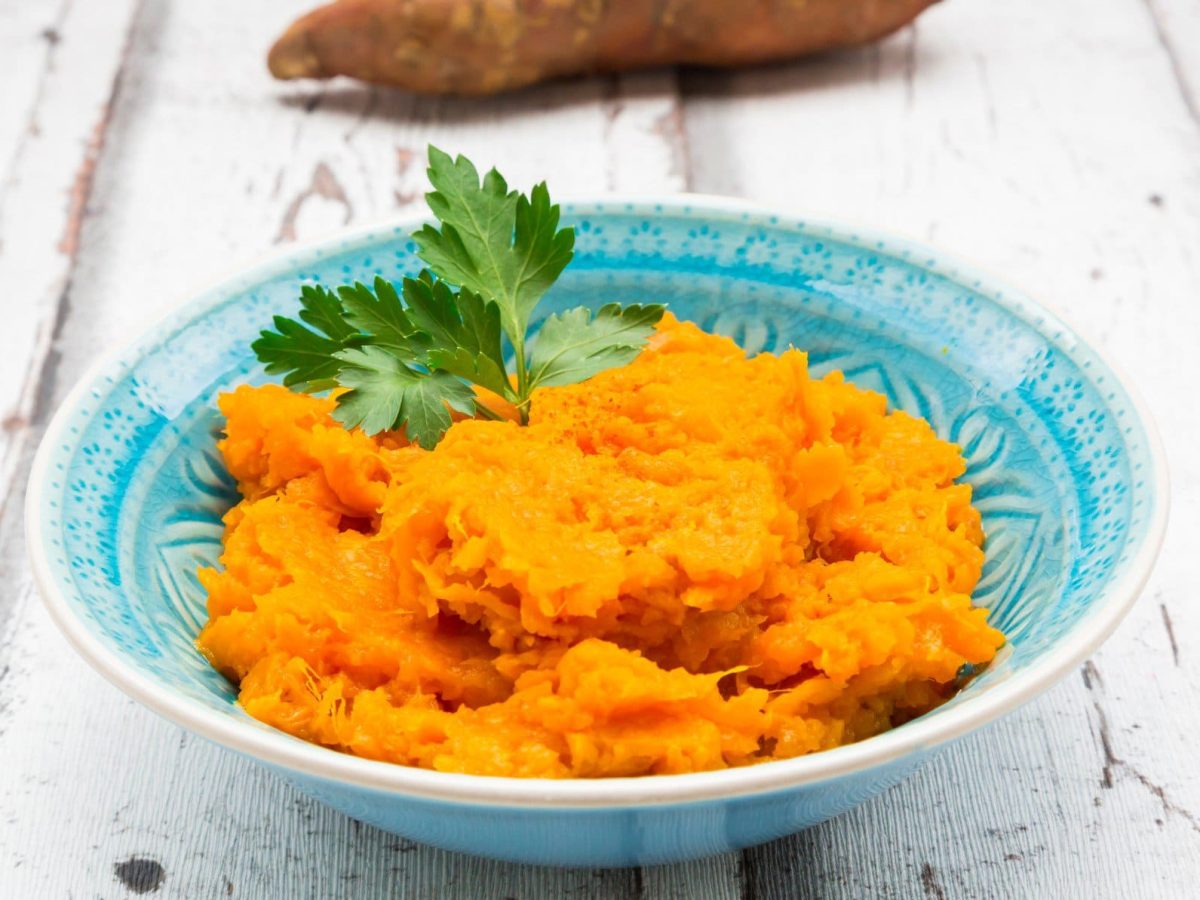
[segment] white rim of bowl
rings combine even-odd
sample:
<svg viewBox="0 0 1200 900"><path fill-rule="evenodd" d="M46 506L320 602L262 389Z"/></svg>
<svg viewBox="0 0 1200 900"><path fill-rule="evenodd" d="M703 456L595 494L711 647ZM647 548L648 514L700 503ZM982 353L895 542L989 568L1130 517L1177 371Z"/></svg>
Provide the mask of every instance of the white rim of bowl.
<svg viewBox="0 0 1200 900"><path fill-rule="evenodd" d="M949 709L854 744L799 757L737 768L685 774L597 779L529 779L447 773L360 758L299 740L253 721L223 714L157 684L106 646L72 612L54 575L44 543L40 506L48 476L49 459L80 400L99 377L199 298L240 278L262 272L308 253L424 223L425 214L395 217L290 245L242 266L187 295L130 340L93 362L61 404L49 424L32 464L26 499L26 533L35 581L53 620L81 656L118 688L163 717L214 742L268 764L301 774L370 790L459 804L574 809L672 805L775 792L855 774L944 744L977 729L1034 698L1083 662L1113 631L1135 602L1150 574L1165 535L1169 503L1168 467L1161 439L1147 405L1119 367L1048 308L977 266L903 235L823 216L810 218L734 198L696 194L638 196L614 195L576 198L563 202L564 211L622 212L650 208L661 212L737 214L761 218L766 226L827 233L829 238L901 258L975 291L984 286L991 299L1043 334L1052 326L1075 338L1112 373L1136 414L1145 437L1154 481L1154 504L1141 545L1118 581L1110 585L1103 605L1091 611L1042 661Z"/></svg>

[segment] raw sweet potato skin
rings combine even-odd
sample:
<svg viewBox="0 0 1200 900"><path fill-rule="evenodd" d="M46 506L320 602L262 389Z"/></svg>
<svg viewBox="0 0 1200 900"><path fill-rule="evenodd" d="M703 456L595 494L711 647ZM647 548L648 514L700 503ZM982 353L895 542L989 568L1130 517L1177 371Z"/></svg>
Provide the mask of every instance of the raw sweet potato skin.
<svg viewBox="0 0 1200 900"><path fill-rule="evenodd" d="M809 53L871 42L907 24L937 0L598 0L337 0L298 19L272 47L267 61L271 72L279 79L348 77L433 94L489 95L556 77L595 72L616 72L650 66L680 64L730 66L792 58Z"/></svg>

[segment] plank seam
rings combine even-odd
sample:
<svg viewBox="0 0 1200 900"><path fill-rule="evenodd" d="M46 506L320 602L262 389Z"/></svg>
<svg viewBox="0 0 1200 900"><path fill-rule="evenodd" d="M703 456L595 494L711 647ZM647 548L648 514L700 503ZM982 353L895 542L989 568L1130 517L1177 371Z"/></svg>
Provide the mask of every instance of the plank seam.
<svg viewBox="0 0 1200 900"><path fill-rule="evenodd" d="M1177 51L1167 32L1161 13L1155 0L1142 0L1151 20L1156 38L1167 58L1173 77L1186 110L1193 124L1200 128L1200 105L1188 79Z"/></svg>

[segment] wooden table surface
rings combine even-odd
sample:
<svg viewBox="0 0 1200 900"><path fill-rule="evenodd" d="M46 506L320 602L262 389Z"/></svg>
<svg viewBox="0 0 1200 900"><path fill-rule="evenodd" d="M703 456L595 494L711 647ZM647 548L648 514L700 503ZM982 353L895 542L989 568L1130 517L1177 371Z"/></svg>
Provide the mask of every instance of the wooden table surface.
<svg viewBox="0 0 1200 900"><path fill-rule="evenodd" d="M485 102L425 99L347 84L278 85L267 78L262 59L270 38L307 3L296 0L0 0L0 897L163 897L928 897L1196 897L1200 891L1200 490L1200 0L949 0L882 45L817 61L732 73L667 72L574 81ZM428 141L501 167L517 185L547 177L557 193L699 191L753 198L782 208L876 224L931 241L1000 273L1076 321L1142 388L1162 427L1173 467L1173 522L1156 575L1126 622L1092 660L1039 700L956 746L902 786L835 821L763 847L677 866L616 871L554 871L496 863L413 845L324 809L251 765L160 720L104 682L72 653L43 612L26 564L21 503L30 459L48 416L90 360L194 285L277 245L418 207L425 184L421 158Z"/></svg>

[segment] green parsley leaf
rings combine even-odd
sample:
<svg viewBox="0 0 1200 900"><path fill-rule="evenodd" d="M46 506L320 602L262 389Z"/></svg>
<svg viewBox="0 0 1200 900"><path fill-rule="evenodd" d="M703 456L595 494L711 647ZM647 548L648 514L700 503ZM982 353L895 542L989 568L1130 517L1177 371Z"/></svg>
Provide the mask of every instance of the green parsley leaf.
<svg viewBox="0 0 1200 900"><path fill-rule="evenodd" d="M449 372L504 396L511 396L512 390L506 373L501 341L501 329L498 307L465 288L455 293L445 281L436 280L428 270L422 270L418 277L403 279L403 302L392 284L378 277L372 289L360 283L338 289L349 321L366 335L369 344L387 349L408 364Z"/></svg>
<svg viewBox="0 0 1200 900"><path fill-rule="evenodd" d="M284 374L284 386L308 390L323 390L336 385L341 364L335 357L339 351L362 344L362 338L347 319L341 303L334 293L321 286L306 285L301 288L301 309L299 316L311 329L292 319L276 315L273 320L276 331L263 330L258 338L251 346L269 374Z"/></svg>
<svg viewBox="0 0 1200 900"><path fill-rule="evenodd" d="M501 341L501 327L499 307L464 287L456 293L443 281L437 280L426 270L416 279L404 279L403 291L409 319L428 340L424 361L429 368L451 373L505 397L514 397L506 370Z"/></svg>
<svg viewBox="0 0 1200 900"><path fill-rule="evenodd" d="M481 181L474 165L461 155L455 160L443 152L430 146L428 176L435 190L426 194L427 204L442 225L442 231L428 225L414 233L421 257L442 277L456 284L469 286L498 300L495 294L505 294L506 275L511 267L506 258L513 238L517 192L510 192L503 177L493 168Z"/></svg>
<svg viewBox="0 0 1200 900"><path fill-rule="evenodd" d="M348 321L367 336L369 344L386 348L406 360L421 360L428 345L426 337L410 319L392 283L380 277L376 277L373 290L358 282L340 287L337 291Z"/></svg>
<svg viewBox="0 0 1200 900"><path fill-rule="evenodd" d="M533 343L529 378L531 388L576 383L587 379L603 370L631 362L639 353L665 311L662 305L630 305L624 307L612 302L602 307L593 316L588 308L580 307L549 316L544 322Z"/></svg>
<svg viewBox="0 0 1200 900"><path fill-rule="evenodd" d="M499 307L501 323L515 350L518 393L526 393L525 335L533 308L573 257L574 233L571 228L559 229L560 209L551 203L545 183L535 186L529 198L509 191L505 180L493 169L480 181L475 165L461 155L456 159L430 146L428 175L436 191L427 194L428 204L442 225L440 230L428 224L413 234L420 256L440 278L473 291Z"/></svg>
<svg viewBox="0 0 1200 900"><path fill-rule="evenodd" d="M301 289L301 300L302 308L299 314L302 320L334 339L347 340L358 332L347 319L341 303L329 290L319 285L304 285Z"/></svg>
<svg viewBox="0 0 1200 900"><path fill-rule="evenodd" d="M449 373L416 371L403 363L394 355L381 347L367 346L343 351L338 355L342 366L338 381L350 391L339 396L334 418L348 428L360 428L368 434L404 427L408 439L427 449L436 445L451 424L450 408L471 415L475 412L474 396L470 386Z"/></svg>

